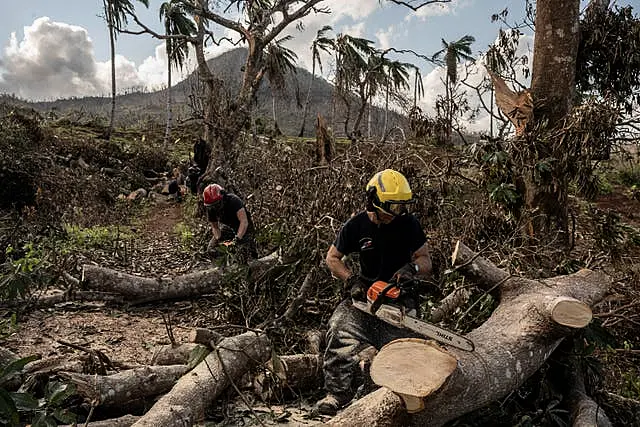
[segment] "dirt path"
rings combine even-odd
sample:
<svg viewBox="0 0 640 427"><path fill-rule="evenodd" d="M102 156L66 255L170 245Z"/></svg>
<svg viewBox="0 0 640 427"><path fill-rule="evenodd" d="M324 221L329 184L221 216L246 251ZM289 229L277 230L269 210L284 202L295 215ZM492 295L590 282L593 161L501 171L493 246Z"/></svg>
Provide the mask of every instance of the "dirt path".
<svg viewBox="0 0 640 427"><path fill-rule="evenodd" d="M160 305L128 308L124 307L110 307L103 303L82 304L70 303L51 309L33 311L19 321L13 333L4 341L4 346L22 356L38 354L44 357L69 353L73 351L56 340L62 340L101 351L114 360L129 363L147 363L151 359L153 346L170 343L162 315L171 314L173 321L173 332L177 341L185 341L191 325L182 323L179 319L189 318L188 313L194 311L194 303L181 301ZM175 226L183 220L183 205L168 200L160 199L151 206L138 231L140 236L136 241L135 246L122 269L148 276L182 274L190 268L190 259L181 249Z"/></svg>

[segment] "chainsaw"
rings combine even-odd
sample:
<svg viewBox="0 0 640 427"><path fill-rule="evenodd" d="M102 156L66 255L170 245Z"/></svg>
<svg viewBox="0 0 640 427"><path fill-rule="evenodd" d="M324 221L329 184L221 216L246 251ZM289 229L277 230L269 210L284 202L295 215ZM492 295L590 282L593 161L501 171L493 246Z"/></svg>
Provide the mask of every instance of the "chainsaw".
<svg viewBox="0 0 640 427"><path fill-rule="evenodd" d="M380 281L375 281L367 291L367 302L353 300L353 306L358 309L364 312L375 316L387 323L397 327L406 328L426 337L430 338L445 344L470 352L474 350L474 344L471 340L452 332L427 322L418 319L412 316L416 310L409 310L401 304L399 302L402 292L402 285Z"/></svg>

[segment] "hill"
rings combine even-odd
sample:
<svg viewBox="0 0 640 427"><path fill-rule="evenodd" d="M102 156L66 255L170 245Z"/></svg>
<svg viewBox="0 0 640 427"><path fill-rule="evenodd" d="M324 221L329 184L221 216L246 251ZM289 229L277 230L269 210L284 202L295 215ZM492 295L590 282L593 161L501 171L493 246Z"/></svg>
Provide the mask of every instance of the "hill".
<svg viewBox="0 0 640 427"><path fill-rule="evenodd" d="M301 126L303 109L311 73L300 67L296 67L296 73L288 77L285 93L276 93L275 98L265 78L257 95L257 100L254 110L254 118L270 129L273 124L274 106L279 127L285 135L297 135ZM151 121L162 123L166 115L166 89L150 92L135 92L122 94L117 97L116 125L124 127ZM66 115L71 113L85 117L108 117L111 99L107 97L93 97L71 98L45 102L27 102L6 96L0 96L0 101L17 104L22 107L30 107L44 114ZM324 79L316 76L310 96L310 104L307 117L306 136L313 136L315 116L319 113L329 120L338 135L342 133L344 123L339 121L342 114L336 115L336 120L332 120L332 101L333 85ZM237 48L209 60L209 65L215 76L224 80L228 94L237 94L241 83L242 71L247 53L245 48ZM174 117L180 122L192 117L193 110L191 100L200 92L196 73L192 73L188 78L174 85L173 89L174 101ZM384 111L374 107L371 119L373 134L378 134L382 131ZM401 122L403 118L397 114L389 114L392 126ZM351 124L356 112L352 112Z"/></svg>

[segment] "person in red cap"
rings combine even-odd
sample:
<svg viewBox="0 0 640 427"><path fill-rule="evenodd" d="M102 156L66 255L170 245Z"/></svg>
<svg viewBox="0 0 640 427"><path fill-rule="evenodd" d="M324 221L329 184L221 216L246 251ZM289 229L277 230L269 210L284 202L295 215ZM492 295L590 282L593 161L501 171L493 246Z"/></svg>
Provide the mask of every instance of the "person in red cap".
<svg viewBox="0 0 640 427"><path fill-rule="evenodd" d="M210 223L213 235L207 247L209 253L216 254L219 243L224 242L225 246L235 249L236 254L244 261L250 258L257 258L257 252L255 238L255 229L250 215L241 199L234 194L226 192L219 184L210 184L204 189L203 194L204 205L207 211L207 216Z"/></svg>

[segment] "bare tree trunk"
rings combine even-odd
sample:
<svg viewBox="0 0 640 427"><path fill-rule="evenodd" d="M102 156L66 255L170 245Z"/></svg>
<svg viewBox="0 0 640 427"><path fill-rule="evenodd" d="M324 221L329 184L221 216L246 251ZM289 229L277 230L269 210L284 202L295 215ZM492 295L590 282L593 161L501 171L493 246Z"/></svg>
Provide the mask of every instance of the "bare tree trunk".
<svg viewBox="0 0 640 427"><path fill-rule="evenodd" d="M149 278L137 276L93 265L83 265L83 272L82 285L93 290L116 293L128 297L130 303L138 303L173 299L188 298L216 290L225 275L233 271L237 271L240 267L234 265L225 269L215 268L187 274L173 278ZM267 269L279 263L277 257L266 257L258 260L251 261L248 267L251 275L259 275Z"/></svg>
<svg viewBox="0 0 640 427"><path fill-rule="evenodd" d="M312 61L312 72L307 93L307 94L303 111L303 115L301 129L298 136L303 137L304 135L308 108L310 101L310 97L311 91L315 77L315 55Z"/></svg>
<svg viewBox="0 0 640 427"><path fill-rule="evenodd" d="M167 103L166 108L167 120L166 124L164 140L164 149L167 150L170 137L172 124L172 67L171 54L169 42L167 39L166 44L166 50L168 63L167 70L168 75L167 82Z"/></svg>
<svg viewBox="0 0 640 427"><path fill-rule="evenodd" d="M177 380L188 371L187 365L172 365L170 366L149 366L120 372L116 374L105 376L87 375L75 373L61 372L60 375L75 385L78 393L86 399L94 402L98 405L117 406L123 405L135 398L151 397L165 392L170 389Z"/></svg>
<svg viewBox="0 0 640 427"><path fill-rule="evenodd" d="M565 336L587 325L591 319L590 306L601 300L609 288L611 279L601 273L586 270L570 275L541 280L533 280L511 276L459 242L453 255L453 264L465 276L486 290L497 289L500 293L500 303L488 320L466 336L475 343L475 351L467 352L449 347L427 346L423 340L397 340L382 348L374 360L371 368L372 378L384 388L363 398L332 421L332 425L401 425L400 417L404 415L403 400L408 410L419 411L412 416L411 424L422 426L438 426L501 398L517 388L531 375L536 372ZM380 402L386 402L385 411L372 416ZM403 398L394 397L394 392ZM376 376L376 371L384 374Z"/></svg>
<svg viewBox="0 0 640 427"><path fill-rule="evenodd" d="M115 57L115 29L113 24L112 7L113 6L107 5L106 0L103 0L104 7L107 12L107 19L109 31L110 45L111 73L111 105L109 126L104 137L108 140L110 139L114 129L115 123L116 93L116 80Z"/></svg>
<svg viewBox="0 0 640 427"><path fill-rule="evenodd" d="M228 386L257 363L264 363L271 355L270 343L266 335L249 332L240 335L228 338L220 342L216 350L207 356L198 366L181 378L171 391L164 396L139 420L133 425L136 427L146 427L191 425L204 418L205 411Z"/></svg>

